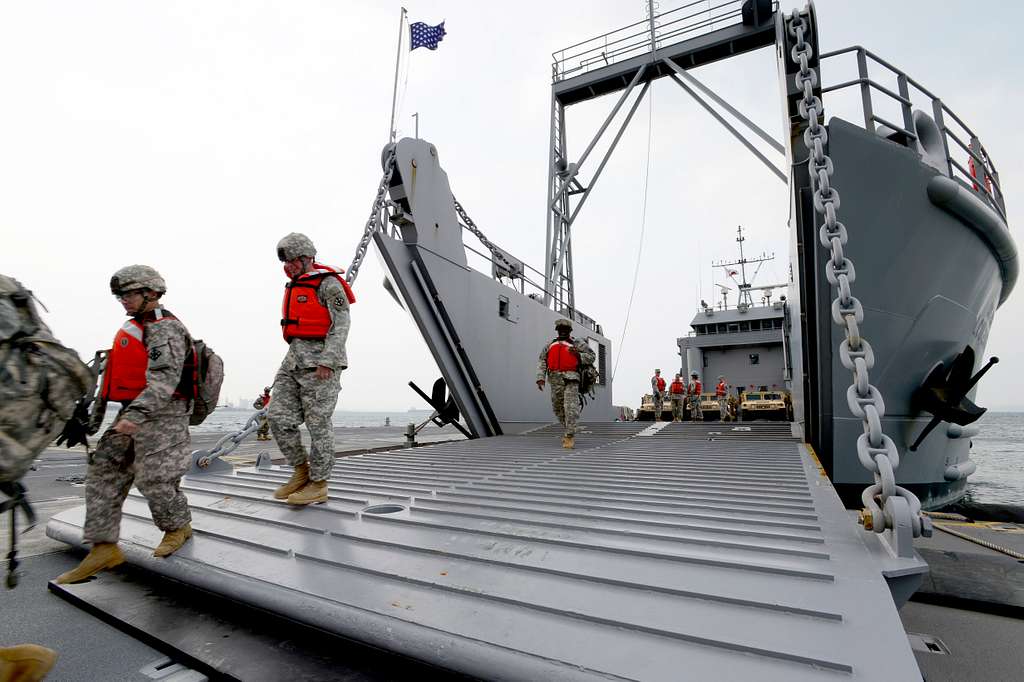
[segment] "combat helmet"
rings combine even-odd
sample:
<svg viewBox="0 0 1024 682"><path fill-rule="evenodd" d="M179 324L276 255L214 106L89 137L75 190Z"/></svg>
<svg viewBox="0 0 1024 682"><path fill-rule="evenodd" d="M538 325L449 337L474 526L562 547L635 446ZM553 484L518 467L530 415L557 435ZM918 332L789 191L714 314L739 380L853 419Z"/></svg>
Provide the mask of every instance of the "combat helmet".
<svg viewBox="0 0 1024 682"><path fill-rule="evenodd" d="M277 255L280 261L284 262L292 260L299 257L305 257L314 258L316 254L316 249L312 241L305 235L301 233L293 232L287 235L280 240L277 245Z"/></svg>
<svg viewBox="0 0 1024 682"><path fill-rule="evenodd" d="M163 294L167 290L165 280L155 269L146 265L136 264L123 267L114 273L110 280L110 290L116 296L132 290L147 289Z"/></svg>
<svg viewBox="0 0 1024 682"><path fill-rule="evenodd" d="M554 327L557 330L561 328L566 328L571 331L573 328L572 322L565 318L559 318L555 323Z"/></svg>

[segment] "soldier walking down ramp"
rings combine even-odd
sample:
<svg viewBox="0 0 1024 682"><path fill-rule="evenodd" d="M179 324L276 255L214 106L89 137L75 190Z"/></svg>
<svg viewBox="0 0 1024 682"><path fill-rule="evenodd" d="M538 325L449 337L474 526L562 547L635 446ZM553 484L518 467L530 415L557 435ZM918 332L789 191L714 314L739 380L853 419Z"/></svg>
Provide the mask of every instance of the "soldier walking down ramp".
<svg viewBox="0 0 1024 682"><path fill-rule="evenodd" d="M101 420L108 400L123 403L113 425L103 434L88 466L86 482L86 517L83 537L93 548L77 567L57 578L58 583L77 582L125 561L118 543L122 506L133 482L147 499L155 525L165 532L162 541L154 551L154 556L167 557L181 547L192 535L188 502L178 486L190 465L190 437L188 428L194 387L192 372L184 372L193 342L185 326L159 302L167 289L163 278L151 266L131 265L117 271L110 281L110 289L130 317L117 333L107 361L95 421Z"/></svg>
<svg viewBox="0 0 1024 682"><path fill-rule="evenodd" d="M652 395L654 407L654 421L660 421L664 408L664 399L666 387L665 379L661 377L661 370L656 368L654 376L651 379Z"/></svg>
<svg viewBox="0 0 1024 682"><path fill-rule="evenodd" d="M268 417L265 415L260 418L260 422L257 433L257 441L267 441L271 440L269 433L270 427ZM263 394L254 401L253 406L256 410L261 410L267 407L272 399L270 393L271 387L267 386L264 390Z"/></svg>
<svg viewBox="0 0 1024 682"><path fill-rule="evenodd" d="M291 479L274 492L274 497L296 505L326 502L328 498L328 479L334 463L334 430L332 418L340 390L340 373L347 367L346 342L350 326L349 306L355 298L340 270L315 263L316 249L309 238L299 233L290 233L278 242L277 253L289 281L285 287L281 324L284 338L290 346L275 378L273 399L269 409L270 426L278 446L294 469ZM299 426L304 422L312 437L308 455L301 441Z"/></svg>
<svg viewBox="0 0 1024 682"><path fill-rule="evenodd" d="M569 320L563 318L556 321L555 326L557 338L545 345L540 354L536 382L539 390L543 390L546 379L550 384L551 400L554 414L565 429L562 444L565 449L574 449L574 438L578 419L581 411L580 391L580 371L583 365L595 363L596 355L585 340L571 338L572 324Z"/></svg>
<svg viewBox="0 0 1024 682"><path fill-rule="evenodd" d="M684 405L686 398L686 388L684 383L682 382L680 374L676 374L669 388L669 392L673 417L672 422L681 422L683 418Z"/></svg>

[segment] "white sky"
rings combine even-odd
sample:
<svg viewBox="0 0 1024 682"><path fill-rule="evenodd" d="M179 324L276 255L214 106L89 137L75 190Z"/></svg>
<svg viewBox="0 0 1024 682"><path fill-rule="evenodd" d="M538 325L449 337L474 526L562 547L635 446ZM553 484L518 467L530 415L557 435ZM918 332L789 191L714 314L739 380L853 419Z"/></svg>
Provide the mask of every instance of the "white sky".
<svg viewBox="0 0 1024 682"><path fill-rule="evenodd" d="M59 337L86 357L108 344L124 316L108 289L109 276L121 265L138 262L155 265L168 281L167 305L225 358L226 398L252 397L271 381L285 349L278 326L283 275L274 250L278 238L295 229L313 237L325 262L349 266L380 176L380 154L389 118L399 4L379 2L44 1L0 3L0 270L25 282L49 308L48 320ZM445 22L448 33L437 52L412 52L399 126L411 136L413 111L420 112L420 134L437 146L454 192L490 239L538 268L542 262L552 51L641 19L645 2L433 2L409 0L410 21ZM670 80L654 83L651 177L640 279L615 383L615 403L636 405L656 365L668 372L679 365L675 338L686 333L699 296L711 300L710 260L734 257L736 224L746 227L748 254L774 251L778 259L762 271L759 283L781 282L787 269L787 190ZM1021 4L949 2L816 2L825 50L860 43L902 68L946 101L979 135L1000 169L1012 228L1024 179L1024 140L1016 112L1024 110L1021 82ZM638 243L648 122L644 103L574 228L577 302L619 346ZM401 409L420 404L405 382L428 386L439 374L413 324L383 290L381 265L370 255L359 276L340 409ZM774 52L766 49L694 71L695 75L780 139L782 124ZM1024 293L1017 292L997 314L987 351L1003 361L981 384L980 405L1024 409L1021 354L1013 352L1024 332ZM569 143L577 155L614 101L606 98L569 109Z"/></svg>

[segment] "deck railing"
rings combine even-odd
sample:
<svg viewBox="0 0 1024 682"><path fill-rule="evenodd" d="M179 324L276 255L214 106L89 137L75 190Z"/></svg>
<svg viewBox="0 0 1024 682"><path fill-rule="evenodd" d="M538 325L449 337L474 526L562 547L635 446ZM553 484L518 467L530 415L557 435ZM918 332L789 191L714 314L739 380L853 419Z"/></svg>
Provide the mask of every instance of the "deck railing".
<svg viewBox="0 0 1024 682"><path fill-rule="evenodd" d="M859 89L865 129L876 131L879 124L891 130L891 134L909 146L920 143L918 126L914 122L915 98L919 106L927 101L924 107L917 107L930 115L938 128L945 171L950 178L957 179L972 189L1006 221L1005 199L999 180L999 176L991 157L974 132L940 99L904 72L860 45L821 54L821 61L832 60L844 55L853 54L856 60L857 78L822 87L822 94L853 88ZM900 122L887 120L876 113L876 99L878 95L897 105L900 113ZM896 78L896 91L883 85L872 75L870 67L881 68ZM828 73L823 67L822 74Z"/></svg>
<svg viewBox="0 0 1024 682"><path fill-rule="evenodd" d="M649 18L564 48L553 53L552 76L555 83L617 62L651 52L652 48L658 48L713 31L718 28L735 24L741 20L743 0L697 0L667 11L654 14L653 21ZM777 9L777 2L772 2L772 10Z"/></svg>

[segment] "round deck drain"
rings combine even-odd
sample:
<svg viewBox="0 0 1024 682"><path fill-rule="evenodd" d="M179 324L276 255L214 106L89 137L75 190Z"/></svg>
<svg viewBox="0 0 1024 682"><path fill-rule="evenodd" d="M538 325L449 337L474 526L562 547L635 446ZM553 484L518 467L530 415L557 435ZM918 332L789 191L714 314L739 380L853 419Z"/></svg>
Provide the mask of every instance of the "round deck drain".
<svg viewBox="0 0 1024 682"><path fill-rule="evenodd" d="M367 507L362 510L362 513L371 514L390 514L400 512L405 510L404 506L396 504L380 504L378 505L372 505Z"/></svg>

